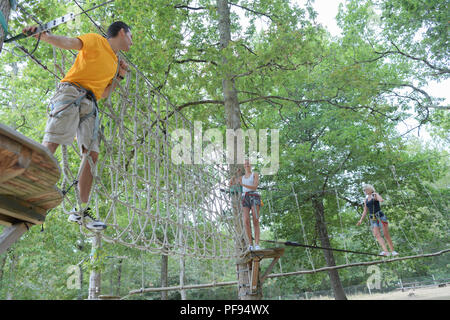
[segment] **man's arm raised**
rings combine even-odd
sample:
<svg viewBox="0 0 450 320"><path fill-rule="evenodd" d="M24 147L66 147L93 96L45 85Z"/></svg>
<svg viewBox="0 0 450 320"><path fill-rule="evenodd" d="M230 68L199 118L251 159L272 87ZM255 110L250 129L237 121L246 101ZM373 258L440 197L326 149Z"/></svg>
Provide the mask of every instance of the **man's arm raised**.
<svg viewBox="0 0 450 320"><path fill-rule="evenodd" d="M81 50L83 44L81 40L77 38L73 38L51 34L47 32L41 32L41 40L46 42L56 47L63 49L72 50L70 49L77 50ZM23 33L31 32L32 33L36 31L37 26L28 27L23 29ZM32 36L38 39L39 35L40 34L36 34Z"/></svg>

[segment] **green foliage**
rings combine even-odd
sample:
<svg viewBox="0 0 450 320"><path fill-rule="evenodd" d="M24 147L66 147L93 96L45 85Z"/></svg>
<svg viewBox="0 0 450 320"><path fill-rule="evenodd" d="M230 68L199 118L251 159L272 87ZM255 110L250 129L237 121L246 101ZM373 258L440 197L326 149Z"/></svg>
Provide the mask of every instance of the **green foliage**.
<svg viewBox="0 0 450 320"><path fill-rule="evenodd" d="M174 106L180 108L187 119L203 122L203 130L213 128L226 129L222 85L224 74L233 74L240 104L244 128L268 128L280 130L280 169L276 175L261 178L264 205L261 210L263 238L321 245L311 199L318 195L325 207L325 217L332 247L375 252L379 249L366 224L356 228L363 202L362 183L372 183L385 199L383 210L389 218L392 238L397 250L403 255L434 251L448 247L449 170L447 148L431 148L426 142L401 137L395 127L412 115L422 124L429 123L431 133L448 142L448 111L427 109L430 104L442 102L421 89L431 82L448 78L448 13L446 1L394 0L349 1L340 10L338 21L344 33L337 39L332 39L326 31L313 23L314 12L308 3L304 8L294 7L286 0L231 1L232 42L225 50L220 50L218 43L216 0L196 0L197 10L186 9L177 1L119 1L89 13L105 29L113 21L119 19L131 25L134 45L127 56ZM65 215L57 207L47 217L43 232L36 226L0 258L0 298L29 299L82 299L87 297L89 270L100 270L103 276L103 292L124 296L136 288L160 286L161 256L107 243L90 258L91 242L80 233L78 227L67 223ZM45 126L47 103L53 93L55 81L51 74L29 59L13 55L22 52L5 43L0 59L0 121L41 142ZM401 278L446 274L449 262L446 256L382 265L383 286L392 286ZM236 280L234 261L200 260L186 256L186 284ZM268 279L265 284L268 295L274 296L329 289L330 283L326 272L311 275ZM289 272L326 266L322 251L287 248L281 262L275 265L274 273ZM35 53L35 57L60 77L68 70L75 54L56 49L56 68L51 46L41 43ZM70 1L45 0L24 2L24 7L43 22L67 13ZM189 299L235 299L237 291L233 286L213 289L188 291ZM61 26L53 33L71 36L99 30L83 15L77 24ZM344 286L364 284L368 276L366 268L358 267L338 271ZM80 265L83 277L80 289L68 289L68 267ZM179 284L179 257L169 257L169 286ZM31 18L19 13L10 22L10 29L18 33L24 25L33 23ZM353 254L335 253L336 264L373 259ZM143 155L130 156L128 165L144 168ZM107 216L107 199L99 196L99 216ZM70 168L74 173L78 168L78 157L70 152ZM137 299L160 299L160 293L131 296ZM118 215L117 225L128 225L127 212ZM20 41L30 51L36 40L31 38ZM169 217L174 210L154 201ZM179 292L169 293L169 299L180 299ZM95 1L83 1L84 8L92 7ZM298 196L298 207L292 194L291 185ZM133 92L139 84L132 82L128 91ZM198 222L209 228L207 220L200 217ZM164 237L164 231L157 229L158 240ZM112 96L113 108L118 102L118 96ZM144 196L137 195L137 201L147 202ZM228 62L225 67L221 62L224 55ZM124 120L127 125L133 120L129 117ZM123 201L132 194L121 195ZM136 107L146 111L145 104ZM150 236L154 230L144 230Z"/></svg>

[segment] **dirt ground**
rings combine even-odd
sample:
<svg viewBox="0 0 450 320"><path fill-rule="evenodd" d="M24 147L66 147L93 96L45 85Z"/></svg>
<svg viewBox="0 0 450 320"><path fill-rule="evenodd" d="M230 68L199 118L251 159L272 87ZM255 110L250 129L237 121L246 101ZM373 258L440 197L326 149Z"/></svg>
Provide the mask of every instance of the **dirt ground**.
<svg viewBox="0 0 450 320"><path fill-rule="evenodd" d="M350 300L450 300L450 284L445 287L430 287L426 288L406 289L403 293L400 289L394 292L381 294L379 293L374 293L371 295L362 295L350 296L346 297Z"/></svg>

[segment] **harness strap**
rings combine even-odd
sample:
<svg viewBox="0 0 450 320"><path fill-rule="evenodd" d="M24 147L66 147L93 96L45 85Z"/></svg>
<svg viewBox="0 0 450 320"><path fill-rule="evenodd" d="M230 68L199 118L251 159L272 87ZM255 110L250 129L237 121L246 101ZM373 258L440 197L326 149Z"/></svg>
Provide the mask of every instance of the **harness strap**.
<svg viewBox="0 0 450 320"><path fill-rule="evenodd" d="M373 214L373 217L370 213L369 216L370 220L379 222L380 220L383 224L387 224L388 223L382 220L381 219L380 214L381 210Z"/></svg>
<svg viewBox="0 0 450 320"><path fill-rule="evenodd" d="M90 97L92 102L93 102L93 106L92 111L88 114L80 118L80 123L90 117L93 116L95 117L94 121L93 140L94 142L97 138L99 129L99 125L98 108L96 97L94 93L92 91L85 88L81 85L80 84L75 82L76 83L69 83L85 91L85 95L86 97ZM81 99L80 102L81 104Z"/></svg>
<svg viewBox="0 0 450 320"><path fill-rule="evenodd" d="M252 191L249 191L244 193L244 197L248 195L251 196L259 197L261 196L257 193Z"/></svg>

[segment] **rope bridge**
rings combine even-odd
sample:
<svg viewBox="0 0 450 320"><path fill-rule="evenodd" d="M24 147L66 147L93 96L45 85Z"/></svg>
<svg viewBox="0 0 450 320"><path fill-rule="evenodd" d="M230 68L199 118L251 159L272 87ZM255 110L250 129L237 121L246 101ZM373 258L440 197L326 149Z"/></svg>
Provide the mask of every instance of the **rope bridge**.
<svg viewBox="0 0 450 320"><path fill-rule="evenodd" d="M100 135L102 144L98 161L95 166L90 157L83 157L74 144L62 147L62 168L63 176L61 187L64 195L61 208L68 215L74 207L81 210L88 206L94 209L96 216L107 224L108 228L101 234L102 240L154 253L174 254L212 259L232 259L243 248L235 248L235 236L242 237L235 233L234 221L226 213L231 212L229 196L219 191L228 180L228 167L223 164L173 164L171 157L176 141L172 141L170 134L177 130L188 131L194 138L194 126L165 95L161 93L146 75L124 55L120 54L119 59L125 60L130 67L124 84L117 83L117 89L106 100L100 102L99 115L102 128ZM32 61L53 75L56 85L69 67L66 63L76 56L70 51L53 50L53 68L47 66L34 54L36 50L29 51L22 46L16 44ZM77 185L82 168L89 162L94 180L88 205L82 206ZM78 3L74 1L104 36L104 30L88 14ZM41 26L45 25L20 6L22 10ZM79 228L83 234L87 236L85 228ZM81 162L79 170L73 168Z"/></svg>

